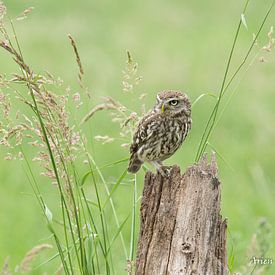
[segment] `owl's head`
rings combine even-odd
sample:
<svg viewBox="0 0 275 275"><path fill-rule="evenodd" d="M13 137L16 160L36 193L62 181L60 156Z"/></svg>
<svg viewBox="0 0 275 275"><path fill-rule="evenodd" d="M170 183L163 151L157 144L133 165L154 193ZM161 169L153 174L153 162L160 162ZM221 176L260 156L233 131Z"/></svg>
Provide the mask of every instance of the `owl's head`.
<svg viewBox="0 0 275 275"><path fill-rule="evenodd" d="M182 113L186 116L189 117L191 114L191 104L187 95L181 92L177 91L167 90L169 91L163 91L158 93L157 96L157 101L155 106L154 109L156 112L170 114L174 115Z"/></svg>

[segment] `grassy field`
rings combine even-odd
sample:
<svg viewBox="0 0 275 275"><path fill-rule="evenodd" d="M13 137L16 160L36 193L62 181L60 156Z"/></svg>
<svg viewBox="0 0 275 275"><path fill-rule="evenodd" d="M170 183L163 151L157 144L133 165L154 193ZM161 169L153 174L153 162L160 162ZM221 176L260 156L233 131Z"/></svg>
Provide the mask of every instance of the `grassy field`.
<svg viewBox="0 0 275 275"><path fill-rule="evenodd" d="M148 94L145 101L147 110L154 104L156 92L165 89L176 89L186 91L192 101L204 93L218 94L235 32L244 2L239 0L233 2L213 0L205 1L107 1L21 1L10 0L5 2L10 17L14 18L30 5L36 8L24 21L15 22L15 27L26 62L37 72L47 70L64 80L65 85L70 85L73 94L78 92L77 69L73 52L67 37L70 32L77 41L85 73L84 77L85 85L90 88L92 99L80 112L72 104L70 111L77 124L87 111L99 103L102 96L110 96L139 112L141 103L133 95L122 92L122 72L125 66L127 49L139 65L139 73L143 78L135 92ZM275 148L274 105L275 97L274 86L275 58L274 49L270 52L260 49L269 42L267 35L275 21L275 10L273 10L259 37L245 68L240 73L228 91L227 97L233 96L209 141L218 153L219 172L222 185L222 215L228 219L228 254L234 257L233 271L240 271L241 267L248 264L251 256L258 256L257 252L247 255L252 237L259 229L259 220L264 217L271 226L271 234L260 232L262 242L271 244L266 256L275 260L275 236L273 232L275 227L274 201L275 193L275 175L274 164ZM26 165L19 161L8 162L3 160L6 150L1 147L0 156L0 267L8 256L10 266L15 267L32 247L41 243L53 243L45 221L26 176ZM98 135L118 138L120 129L117 124L111 122L107 111L97 113L83 129L88 136L90 152L99 167L128 157L128 151L120 145L128 140L117 139L111 143L102 144L93 138ZM215 102L214 97L204 97L192 108L193 127L191 133L182 148L168 160L166 164L179 164L183 170L193 163L203 130ZM251 0L245 17L248 29L242 26L232 64L231 75L241 62L251 43L253 38L263 19L271 1ZM121 223L131 211L133 187L128 174L113 196L114 204ZM46 178L40 177L38 165L32 164L43 194L54 216L60 206L57 191ZM111 188L126 168L126 162L114 166L102 168L101 172ZM126 262L121 244L118 238L114 244L113 260L117 274L123 274ZM0 74L18 70L9 56L1 49L0 54ZM31 274L52 274L60 265L60 261L56 259L34 270ZM40 254L33 266L37 266L56 253L55 248ZM127 250L129 254L131 219L129 219L122 231L125 238ZM105 213L110 221L110 233L115 224L110 205ZM144 172L140 171L137 178L139 196L142 190ZM275 274L274 263L262 274ZM32 157L33 152L27 146L24 151ZM87 190L89 196L93 199L95 194ZM12 108L22 109L18 103ZM85 173L85 168L80 168L80 173Z"/></svg>

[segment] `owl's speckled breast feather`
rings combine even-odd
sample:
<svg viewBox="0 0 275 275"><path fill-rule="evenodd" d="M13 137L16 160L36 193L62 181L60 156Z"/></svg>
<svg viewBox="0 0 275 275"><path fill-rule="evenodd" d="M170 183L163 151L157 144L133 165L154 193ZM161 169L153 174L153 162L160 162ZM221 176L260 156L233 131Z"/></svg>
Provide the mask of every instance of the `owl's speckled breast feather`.
<svg viewBox="0 0 275 275"><path fill-rule="evenodd" d="M131 147L131 153L136 152L138 156L141 161L164 160L169 157L179 148L186 136L191 126L191 120L184 117L180 117L172 119L168 116L161 114L152 113L142 119L138 126L137 132L134 137L134 141Z"/></svg>

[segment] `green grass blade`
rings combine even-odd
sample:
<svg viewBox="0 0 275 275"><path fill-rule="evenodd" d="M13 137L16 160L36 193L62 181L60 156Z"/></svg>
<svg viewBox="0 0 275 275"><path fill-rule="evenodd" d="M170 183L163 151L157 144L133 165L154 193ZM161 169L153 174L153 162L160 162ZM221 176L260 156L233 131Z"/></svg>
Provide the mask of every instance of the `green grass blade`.
<svg viewBox="0 0 275 275"><path fill-rule="evenodd" d="M104 209L110 200L112 196L116 190L119 186L120 184L127 174L127 169L126 169L119 178L109 194L105 202L102 207Z"/></svg>
<svg viewBox="0 0 275 275"><path fill-rule="evenodd" d="M131 215L132 212L130 212L121 224L116 232L113 237L107 250L107 254L109 253L111 249L113 244L119 235L123 228L126 223Z"/></svg>
<svg viewBox="0 0 275 275"><path fill-rule="evenodd" d="M208 97L218 98L217 97L215 94L211 93L204 93L202 94L196 98L194 102L193 102L191 106L192 108L203 98L207 96Z"/></svg>
<svg viewBox="0 0 275 275"><path fill-rule="evenodd" d="M91 155L90 158L98 173L100 178L102 181L104 185L105 190L108 196L110 196L110 192L107 184L103 175L97 165L94 159L93 159ZM117 228L119 228L119 225L118 218L114 204L112 199L111 196L109 200L112 210L115 220ZM125 244L124 238L121 232L120 235L121 242L124 252L126 258L127 260L127 250Z"/></svg>

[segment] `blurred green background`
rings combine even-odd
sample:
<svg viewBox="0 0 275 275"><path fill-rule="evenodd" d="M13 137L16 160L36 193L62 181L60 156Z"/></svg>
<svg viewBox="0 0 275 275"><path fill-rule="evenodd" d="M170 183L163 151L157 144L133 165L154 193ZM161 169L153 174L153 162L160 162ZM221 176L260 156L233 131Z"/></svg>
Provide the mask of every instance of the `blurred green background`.
<svg viewBox="0 0 275 275"><path fill-rule="evenodd" d="M139 110L139 102L134 101L122 92L122 71L125 66L126 50L130 51L135 60L139 62L139 73L143 78L137 90L141 93L147 93L146 104L147 109L154 104L156 91L167 89L176 89L186 91L193 102L202 93L218 93L221 83L229 52L244 2L239 0L178 1L112 1L108 0L96 1L28 1L5 0L11 19L31 5L36 9L23 21L18 21L15 25L20 43L26 60L38 73L47 70L60 77L78 93L77 68L72 50L67 37L68 32L76 38L85 72L85 83L91 90L93 99L90 107L96 105L102 96L112 96L133 109ZM228 218L228 254L234 251L234 270L238 270L249 261L246 255L252 236L257 230L258 220L262 217L266 217L268 222L275 228L274 200L275 196L274 142L275 138L274 116L275 88L274 84L275 62L274 52L267 52L259 49L268 42L267 33L275 22L274 10L268 19L258 40L258 45L252 52L251 58L256 57L246 74L242 72L229 90L229 94L236 92L212 136L210 142L221 155L227 160L228 164L218 157L220 179L222 183L222 215ZM4 265L4 260L9 256L11 266L15 266L33 246L45 242L50 242L46 224L25 175L24 166L21 162L7 162L3 160L5 151L1 148L0 155L0 266ZM195 155L202 132L214 102L213 98L205 97L193 107L193 127L191 133L181 149L167 161L167 165L177 163L184 169L194 161ZM246 14L247 30L242 27L236 50L232 68L238 66L252 41L252 36L257 30L271 1L252 0ZM92 153L99 166L127 157L129 152L120 146L119 141L103 145L99 142L93 140ZM97 113L91 124L90 140L96 135L118 136L119 126L111 123L107 112ZM132 186L126 184L119 187L113 199L121 222L127 215L131 207L131 196ZM38 176L38 180L52 210L59 207L56 191L47 180ZM0 73L8 73L16 71L15 66L5 52L0 50ZM125 168L125 163L112 168L103 169L103 174L110 182L119 177ZM117 252L114 258L122 275L126 264L121 251L120 243L116 242ZM52 273L58 266L58 262L54 261L36 270L32 274ZM275 236L272 232L271 238L266 237L271 246L267 256L275 261ZM53 250L40 256L36 263L37 265L53 255ZM138 176L138 190L141 194L144 173L140 172ZM130 223L125 226L124 234L128 243L130 238ZM275 268L274 263L265 274L274 274ZM266 62L258 61L263 56Z"/></svg>

